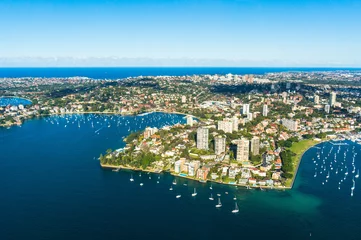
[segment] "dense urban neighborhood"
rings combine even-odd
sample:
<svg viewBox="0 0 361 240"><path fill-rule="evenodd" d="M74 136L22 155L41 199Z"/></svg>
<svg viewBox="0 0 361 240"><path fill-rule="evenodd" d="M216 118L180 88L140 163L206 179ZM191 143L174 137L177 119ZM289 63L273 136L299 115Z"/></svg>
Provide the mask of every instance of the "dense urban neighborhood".
<svg viewBox="0 0 361 240"><path fill-rule="evenodd" d="M30 100L29 104L6 105L0 107L0 126L5 127L20 125L27 119L59 114L83 114L88 113L134 115L150 114L152 112L178 113L186 115L186 124L167 126L160 129L149 127L139 132L130 132L125 141L127 146L114 150L110 149L99 157L102 166L117 169L125 168L153 172L169 171L174 175L204 182L207 181L251 187L270 188L288 188L292 187L302 153L310 147L324 140L345 138L356 140L361 127L360 123L361 103L359 99L361 92L359 85L361 73L355 72L333 71L329 72L297 72L273 73L262 75L233 75L154 76L120 79L91 79L84 77L60 78L0 78L0 96L10 97L19 97Z"/></svg>

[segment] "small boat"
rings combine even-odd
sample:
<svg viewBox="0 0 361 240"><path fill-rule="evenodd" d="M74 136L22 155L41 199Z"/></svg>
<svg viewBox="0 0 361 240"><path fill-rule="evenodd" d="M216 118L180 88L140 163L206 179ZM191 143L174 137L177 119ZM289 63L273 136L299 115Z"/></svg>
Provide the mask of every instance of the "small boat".
<svg viewBox="0 0 361 240"><path fill-rule="evenodd" d="M219 197L218 200L218 204L214 207L218 208L222 207L221 201Z"/></svg>
<svg viewBox="0 0 361 240"><path fill-rule="evenodd" d="M228 195L228 192L226 192L224 193Z"/></svg>
<svg viewBox="0 0 361 240"><path fill-rule="evenodd" d="M195 197L197 195L196 188L194 188L194 192L192 193L192 197Z"/></svg>
<svg viewBox="0 0 361 240"><path fill-rule="evenodd" d="M176 179L175 179L172 184L175 185L177 184Z"/></svg>
<svg viewBox="0 0 361 240"><path fill-rule="evenodd" d="M187 184L182 184L185 186L187 186Z"/></svg>
<svg viewBox="0 0 361 240"><path fill-rule="evenodd" d="M218 197L222 196L220 195L222 194L217 194Z"/></svg>
<svg viewBox="0 0 361 240"><path fill-rule="evenodd" d="M234 196L233 200L237 200L236 196Z"/></svg>
<svg viewBox="0 0 361 240"><path fill-rule="evenodd" d="M173 190L172 186L168 189L171 191Z"/></svg>
<svg viewBox="0 0 361 240"><path fill-rule="evenodd" d="M355 174L355 178L359 178L359 171L358 169L356 176Z"/></svg>
<svg viewBox="0 0 361 240"><path fill-rule="evenodd" d="M132 183L134 181L133 176L132 174L130 180Z"/></svg>
<svg viewBox="0 0 361 240"><path fill-rule="evenodd" d="M176 198L180 198L181 196L182 195L177 195Z"/></svg>
<svg viewBox="0 0 361 240"><path fill-rule="evenodd" d="M140 186L143 186L143 183L140 183Z"/></svg>
<svg viewBox="0 0 361 240"><path fill-rule="evenodd" d="M214 199L212 193L211 194L209 198L209 200L213 201Z"/></svg>
<svg viewBox="0 0 361 240"><path fill-rule="evenodd" d="M209 188L211 191L213 189L212 184L211 185Z"/></svg>
<svg viewBox="0 0 361 240"><path fill-rule="evenodd" d="M235 209L231 211L233 212L231 213L238 213L239 211L238 205L236 201L235 205Z"/></svg>
<svg viewBox="0 0 361 240"><path fill-rule="evenodd" d="M157 184L159 184L159 181L157 181Z"/></svg>

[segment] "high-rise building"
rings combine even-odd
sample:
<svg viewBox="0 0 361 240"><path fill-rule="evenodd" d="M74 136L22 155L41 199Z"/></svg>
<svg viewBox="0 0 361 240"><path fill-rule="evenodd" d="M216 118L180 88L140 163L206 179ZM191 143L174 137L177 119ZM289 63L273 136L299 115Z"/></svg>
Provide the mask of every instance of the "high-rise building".
<svg viewBox="0 0 361 240"><path fill-rule="evenodd" d="M154 127L155 128L147 127L146 128L143 134L143 136L146 140L148 138L157 132L158 132L158 128Z"/></svg>
<svg viewBox="0 0 361 240"><path fill-rule="evenodd" d="M286 127L288 130L293 131L298 131L298 122L294 120L288 119L284 119L286 118L282 119L282 125Z"/></svg>
<svg viewBox="0 0 361 240"><path fill-rule="evenodd" d="M292 83L288 82L286 84L286 89L290 89L291 88L291 84Z"/></svg>
<svg viewBox="0 0 361 240"><path fill-rule="evenodd" d="M226 138L221 136L217 136L217 138L216 136L214 140L215 142L214 146L215 148L215 153L216 155L220 155L220 154L225 152L226 142Z"/></svg>
<svg viewBox="0 0 361 240"><path fill-rule="evenodd" d="M325 111L326 113L330 113L330 105L326 104L328 105L325 105Z"/></svg>
<svg viewBox="0 0 361 240"><path fill-rule="evenodd" d="M222 130L226 133L232 133L233 131L233 122L231 120L227 119L223 119L223 121L218 121L218 130Z"/></svg>
<svg viewBox="0 0 361 240"><path fill-rule="evenodd" d="M238 129L239 121L237 116L235 116L232 118L233 130L234 131L238 131Z"/></svg>
<svg viewBox="0 0 361 240"><path fill-rule="evenodd" d="M251 139L251 151L253 155L259 155L260 144L260 140L259 137L255 136Z"/></svg>
<svg viewBox="0 0 361 240"><path fill-rule="evenodd" d="M287 92L283 92L282 94L283 102L286 103L287 101L287 96L288 96Z"/></svg>
<svg viewBox="0 0 361 240"><path fill-rule="evenodd" d="M193 117L189 115L188 114L186 118L187 122L187 125L193 126Z"/></svg>
<svg viewBox="0 0 361 240"><path fill-rule="evenodd" d="M335 104L336 102L336 92L331 92L330 95L329 104L332 108Z"/></svg>
<svg viewBox="0 0 361 240"><path fill-rule="evenodd" d="M204 127L199 127L197 130L197 148L200 149L208 150L208 139L209 129Z"/></svg>
<svg viewBox="0 0 361 240"><path fill-rule="evenodd" d="M266 117L268 116L268 106L269 105L265 104L263 106L263 116Z"/></svg>
<svg viewBox="0 0 361 240"><path fill-rule="evenodd" d="M235 141L236 145L237 143L237 147L236 160L239 161L248 161L249 159L249 140L248 140L244 138L236 140Z"/></svg>
<svg viewBox="0 0 361 240"><path fill-rule="evenodd" d="M253 119L253 114L252 113L248 113L247 115L247 119L248 121L252 121Z"/></svg>
<svg viewBox="0 0 361 240"><path fill-rule="evenodd" d="M315 104L319 104L319 96L315 94L314 97L314 102Z"/></svg>
<svg viewBox="0 0 361 240"><path fill-rule="evenodd" d="M243 104L242 110L242 114L245 115L247 115L249 113L250 109L250 104Z"/></svg>

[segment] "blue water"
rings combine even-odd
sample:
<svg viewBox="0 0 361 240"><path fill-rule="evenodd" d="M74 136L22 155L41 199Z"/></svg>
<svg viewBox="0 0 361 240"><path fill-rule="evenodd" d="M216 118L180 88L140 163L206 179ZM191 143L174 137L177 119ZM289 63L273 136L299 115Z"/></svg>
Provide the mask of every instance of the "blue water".
<svg viewBox="0 0 361 240"><path fill-rule="evenodd" d="M131 131L136 131L147 126L161 126L185 122L184 116L156 113L140 117L124 117L100 115L78 115L37 119L26 121L22 127L12 127L8 129L0 128L0 214L0 239L68 239L196 239L275 239L283 236L289 239L307 239L311 237L315 239L360 239L361 233L359 226L361 211L361 181L357 178L354 196L350 197L351 178L347 179L339 191L337 187L342 175L331 171L329 181L323 186L327 173L314 177L316 155L320 149L312 148L304 154L294 189L289 191L266 191L237 189L233 186L213 185L213 196L220 192L223 206L220 210L215 208L215 201L208 200L210 192L209 185L180 178L173 191L168 191L174 178L168 174L160 174L159 184L155 183L159 176L134 173L134 183L128 181L131 175L129 171L114 172L100 168L97 157L109 148L116 149L125 145L121 139ZM360 168L361 147L350 142L348 146L342 146L337 156L337 164L346 163L351 169L353 154L352 146L358 154L355 160L355 168ZM332 146L329 142L318 146L324 149L317 163L329 167L331 158L322 163ZM239 214L232 214L235 194L240 210ZM193 187L197 188L198 195L192 198ZM179 199L174 198L178 194L183 196ZM140 182L144 183L143 187L138 186ZM348 149L345 160L344 153Z"/></svg>
<svg viewBox="0 0 361 240"><path fill-rule="evenodd" d="M168 75L176 76L200 74L226 74L230 73L237 74L261 74L273 72L296 71L321 71L344 70L361 70L361 69L351 68L261 68L263 67L257 68L217 67L133 67L121 67L107 68L101 67L99 68L0 68L0 77L68 77L81 76L98 79L113 79L130 77L141 76L139 75L145 76Z"/></svg>
<svg viewBox="0 0 361 240"><path fill-rule="evenodd" d="M27 105L31 104L31 101L26 99L13 97L0 97L0 106L5 106L10 105L14 106L23 105Z"/></svg>

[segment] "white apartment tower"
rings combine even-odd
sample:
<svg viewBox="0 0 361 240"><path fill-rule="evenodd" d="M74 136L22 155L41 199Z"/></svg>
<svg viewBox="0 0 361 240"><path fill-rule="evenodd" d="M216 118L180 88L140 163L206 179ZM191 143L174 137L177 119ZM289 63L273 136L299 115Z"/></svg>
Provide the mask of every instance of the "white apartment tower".
<svg viewBox="0 0 361 240"><path fill-rule="evenodd" d="M226 133L232 133L233 131L233 123L232 121L228 119L224 119L223 121L218 121L218 130L222 130Z"/></svg>
<svg viewBox="0 0 361 240"><path fill-rule="evenodd" d="M326 104L328 105L325 105L325 111L326 113L330 113L330 105Z"/></svg>
<svg viewBox="0 0 361 240"><path fill-rule="evenodd" d="M186 118L187 121L187 125L192 126L193 126L193 117L189 115L188 114Z"/></svg>
<svg viewBox="0 0 361 240"><path fill-rule="evenodd" d="M235 116L232 118L233 130L234 131L238 131L238 129L239 121L237 116Z"/></svg>
<svg viewBox="0 0 361 240"><path fill-rule="evenodd" d="M197 129L197 148L200 149L208 150L208 141L209 129L204 127L201 127Z"/></svg>
<svg viewBox="0 0 361 240"><path fill-rule="evenodd" d="M260 140L259 137L255 136L251 139L251 151L253 155L259 155L260 144Z"/></svg>
<svg viewBox="0 0 361 240"><path fill-rule="evenodd" d="M263 112L262 112L264 117L267 117L268 115L268 105L266 104L264 105L263 106Z"/></svg>
<svg viewBox="0 0 361 240"><path fill-rule="evenodd" d="M250 104L243 104L242 110L242 114L245 115L247 115L249 113L250 109Z"/></svg>
<svg viewBox="0 0 361 240"><path fill-rule="evenodd" d="M298 122L294 120L288 119L282 119L282 125L286 127L288 130L293 131L298 131Z"/></svg>
<svg viewBox="0 0 361 240"><path fill-rule="evenodd" d="M314 102L315 104L319 104L319 96L315 94L314 97Z"/></svg>
<svg viewBox="0 0 361 240"><path fill-rule="evenodd" d="M249 140L243 138L235 141L237 145L237 149L236 160L239 161L248 161L249 159Z"/></svg>
<svg viewBox="0 0 361 240"><path fill-rule="evenodd" d="M217 136L217 138L216 136L214 140L215 142L214 146L215 148L215 153L216 155L220 155L220 154L225 152L226 142L226 138L221 136Z"/></svg>
<svg viewBox="0 0 361 240"><path fill-rule="evenodd" d="M332 108L335 104L336 102L336 92L331 92L330 95L329 104Z"/></svg>

